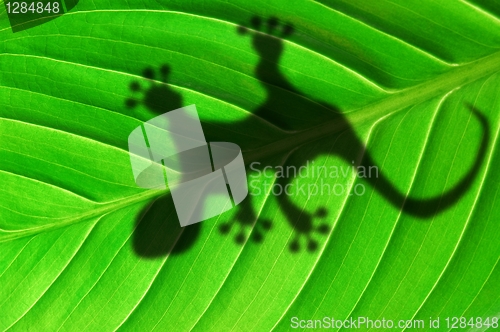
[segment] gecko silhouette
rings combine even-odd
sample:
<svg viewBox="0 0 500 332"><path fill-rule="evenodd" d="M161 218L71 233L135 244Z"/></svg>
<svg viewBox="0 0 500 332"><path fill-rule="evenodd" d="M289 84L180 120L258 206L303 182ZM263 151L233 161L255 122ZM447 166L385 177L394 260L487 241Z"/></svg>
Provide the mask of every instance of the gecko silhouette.
<svg viewBox="0 0 500 332"><path fill-rule="evenodd" d="M342 136L347 148L325 144L321 147L316 147L312 157L326 154L339 156L348 163L356 161L356 166L368 168L377 164L350 124L336 107L323 102L310 99L290 83L280 70L279 64L284 50L283 39L292 34L294 30L290 24L282 24L276 17L265 20L255 16L251 21L251 29L242 26L238 27L238 34L251 36L253 48L260 58L255 70L255 76L261 83L266 92L266 100L252 112L254 116L265 120L283 129L291 129L294 119L283 115L305 110L314 111L316 124L332 119L332 115L336 116L335 128L343 128ZM161 197L143 212L138 219L134 236L134 247L137 254L146 257L156 257L167 253L171 254L180 253L193 246L201 230L202 223L193 224L182 229L176 218L171 196L168 194ZM427 218L443 211L455 204L470 187L485 157L490 136L489 127L485 117L471 106L466 105L482 126L483 136L474 163L461 180L445 193L435 197L424 199L411 198L399 191L386 175L380 172L378 177L369 177L362 179L375 188L388 202L407 213L422 218ZM301 239L305 238L307 250L313 251L319 246L314 239L313 234L328 234L329 226L325 223L318 224L313 221L327 216L327 210L323 207L311 213L296 205L288 195L278 195L277 200L280 208L293 228L295 236L290 243L290 251L297 251L301 249ZM132 82L130 89L135 93L142 92L143 97L139 99L131 98L126 101L126 106L132 108L141 103L154 112L160 114L185 106L182 101L182 97L168 86L169 66L165 65L160 68L160 84L156 79L154 70L150 67L143 72L143 77L150 80L150 87L143 90L138 82ZM247 229L251 229L252 239L257 242L263 241L263 233L271 229L271 222L267 220L257 220L259 216L252 207L252 195L248 196L239 206L234 219L219 226L220 233L227 234L236 226L235 242L242 243L246 240ZM240 144L238 138L230 137L220 128L226 128L228 132L247 132L251 120L245 119L228 123L210 121L202 123L208 141L228 141ZM294 179L286 177L279 180L283 188ZM360 151L364 151L360 159Z"/></svg>

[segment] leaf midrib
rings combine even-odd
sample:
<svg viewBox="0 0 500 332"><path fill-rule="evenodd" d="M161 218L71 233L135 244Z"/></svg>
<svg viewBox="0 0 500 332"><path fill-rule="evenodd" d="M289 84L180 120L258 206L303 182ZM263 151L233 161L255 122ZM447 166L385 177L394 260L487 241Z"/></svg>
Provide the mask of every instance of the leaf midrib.
<svg viewBox="0 0 500 332"><path fill-rule="evenodd" d="M342 131L347 129L347 124L355 128L364 124L370 123L382 117L401 110L407 107L415 105L435 97L446 93L453 89L473 82L486 76L491 75L500 70L500 51L464 65L457 67L430 80L409 88L400 91L378 101L357 109L345 114L346 121L339 123L338 119L326 122L320 125L295 133L289 134L285 138L261 147L252 150L248 150L244 157L247 164L267 156L274 155L278 151L288 150L304 144L309 143Z"/></svg>
<svg viewBox="0 0 500 332"><path fill-rule="evenodd" d="M291 133L284 138L252 150L245 151L245 163L248 164L266 157L271 156L283 151L287 151L345 130L348 125L355 127L374 121L382 117L440 95L450 90L473 82L500 70L500 51L464 65L459 66L428 81L392 94L388 97L360 108L344 115L347 120L340 123L337 119L302 131ZM104 204L100 207L83 214L69 218L66 221L18 231L0 231L0 243L72 225L98 216L107 214L129 205L139 203L161 195L167 193L169 189L164 190L151 190L116 201Z"/></svg>
<svg viewBox="0 0 500 332"><path fill-rule="evenodd" d="M115 211L123 207L128 206L157 197L170 191L167 189L165 190L148 190L126 198L104 204L83 214L65 219L65 221L53 223L41 226L15 231L0 230L0 243L21 238L24 237L34 235L46 231L50 231L75 224L84 221L92 219L93 217L102 216Z"/></svg>

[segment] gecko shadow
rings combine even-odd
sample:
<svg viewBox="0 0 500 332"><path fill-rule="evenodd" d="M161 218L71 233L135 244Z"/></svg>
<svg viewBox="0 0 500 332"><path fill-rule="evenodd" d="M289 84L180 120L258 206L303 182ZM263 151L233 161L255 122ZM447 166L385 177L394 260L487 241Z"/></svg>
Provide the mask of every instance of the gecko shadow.
<svg viewBox="0 0 500 332"><path fill-rule="evenodd" d="M290 83L280 70L279 63L284 50L283 39L293 33L293 26L282 24L274 17L265 21L255 16L251 21L251 29L244 27L238 27L238 33L251 36L253 47L260 59L255 69L255 75L266 92L266 100L253 111L253 119L257 117L284 129L292 128L296 119L289 114L298 114L306 109L315 115L314 121L319 125L327 120L336 124L331 133L337 135L342 134L343 147L338 147L333 144L324 144L316 148L308 158L324 155L336 155L350 164L355 162L355 166L368 168L377 164L348 121L335 106L310 99ZM136 253L143 257L155 257L167 254L181 253L193 246L201 231L201 222L181 228L175 212L171 196L167 194L159 198L145 209L137 221L133 243ZM451 189L441 195L425 199L412 198L403 193L381 172L375 177L369 177L362 179L378 191L389 203L406 213L421 218L428 218L444 211L456 203L467 191L472 184L486 155L490 132L486 118L477 110L468 104L467 107L480 124L483 134L477 154L473 164L468 171ZM291 252L296 252L302 249L301 241L305 238L305 248L310 251L315 251L319 245L313 236L322 236L331 231L326 223L316 223L314 219L324 219L327 214L326 208L322 207L311 213L296 205L288 195L276 196L279 207L294 231L295 237L289 243ZM126 107L133 108L141 103L156 114L160 114L183 107L182 97L168 86L169 67L165 65L159 69L160 78L156 77L155 71L150 67L143 72L143 77L149 81L150 87L144 90L137 81L130 84L130 90L134 93L142 93L142 98L137 99L131 98L126 101ZM252 206L252 196L248 195L246 199L240 204L233 220L219 226L219 231L226 235L235 227L239 228L234 236L236 243L243 243L247 237L247 230L251 230L251 239L256 242L263 241L264 233L270 230L272 225L269 220L261 220ZM208 141L227 141L242 145L245 141L230 134L236 132L247 133L253 121L249 118L229 123L215 122L201 122ZM278 183L283 187L290 184L293 178L281 178ZM303 160L297 162L296 166L303 164Z"/></svg>

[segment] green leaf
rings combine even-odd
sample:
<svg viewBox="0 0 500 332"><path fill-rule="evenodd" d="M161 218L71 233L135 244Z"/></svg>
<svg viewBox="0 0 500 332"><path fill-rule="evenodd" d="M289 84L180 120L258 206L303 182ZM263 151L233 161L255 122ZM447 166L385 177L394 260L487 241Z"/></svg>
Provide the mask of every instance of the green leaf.
<svg viewBox="0 0 500 332"><path fill-rule="evenodd" d="M13 34L5 11L0 13L0 248L0 330L124 330L209 331L290 329L296 319L350 318L391 319L397 327L399 320L423 320L428 330L430 318L441 318L441 329L447 329L445 317L478 317L492 321L500 317L499 216L500 155L497 146L500 121L500 8L497 1L470 0L453 3L426 1L383 2L327 0L315 1L134 1L107 3L80 1L72 11L43 24ZM234 142L242 148L251 193L242 204L216 218L181 228L168 190L146 190L134 184L127 144L128 135L145 121L173 109L196 103L207 140ZM307 176L280 178L277 166L301 168ZM351 170L358 165L377 172L364 179ZM340 172L339 177L317 171L320 166ZM326 190L330 193L308 194L308 187ZM467 325L467 329L486 330L488 326ZM288 188L292 195L277 195L280 189ZM171 69L168 75L160 70L165 64Z"/></svg>

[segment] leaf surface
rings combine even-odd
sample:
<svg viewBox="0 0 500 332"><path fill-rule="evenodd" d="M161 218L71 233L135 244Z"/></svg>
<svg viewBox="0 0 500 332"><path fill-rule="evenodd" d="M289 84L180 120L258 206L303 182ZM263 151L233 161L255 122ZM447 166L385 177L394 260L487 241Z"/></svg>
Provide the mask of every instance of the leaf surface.
<svg viewBox="0 0 500 332"><path fill-rule="evenodd" d="M13 34L4 10L0 15L0 217L0 330L27 330L175 330L179 331L288 330L294 317L305 319L368 317L372 319L424 320L427 325L429 317L500 317L499 225L499 156L500 8L487 1L438 3L431 1L380 2L320 1L139 1L101 3L81 0L72 11L45 24ZM126 141L134 128L164 111L192 104L197 106L207 140L234 142L242 148L251 193L243 205L197 225L181 228L168 190L145 190L134 184ZM306 165L309 172L318 167L348 171L348 176L326 177L318 173L287 180L276 176L276 166L299 168ZM360 178L350 171L353 165L376 166L381 177ZM323 188L327 185L344 190L339 194L308 195L307 187ZM306 191L287 196L274 194L289 183L294 191L302 185ZM172 71L163 81L159 68L166 63ZM143 78L144 68L153 68L154 79ZM160 93L167 91L178 98L178 104ZM453 196L449 194L463 182L467 185ZM137 101L137 107L126 107L128 99ZM138 84L142 91L133 91L131 84Z"/></svg>

